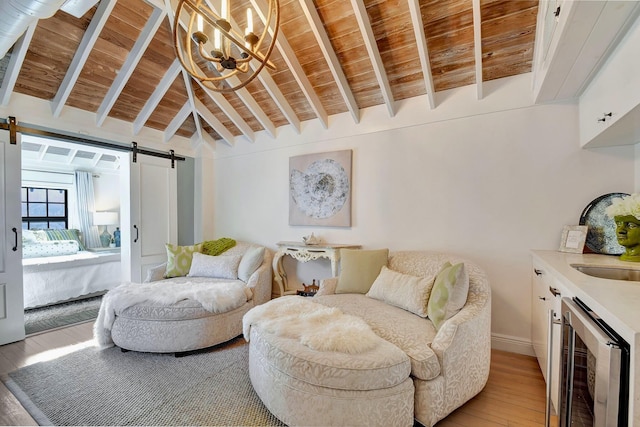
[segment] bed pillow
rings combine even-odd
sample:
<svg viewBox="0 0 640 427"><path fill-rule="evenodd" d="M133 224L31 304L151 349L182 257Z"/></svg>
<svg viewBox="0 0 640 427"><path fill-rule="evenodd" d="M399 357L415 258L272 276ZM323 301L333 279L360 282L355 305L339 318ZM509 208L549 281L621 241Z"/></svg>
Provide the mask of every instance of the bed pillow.
<svg viewBox="0 0 640 427"><path fill-rule="evenodd" d="M39 242L40 241L37 237L33 230L23 229L22 232L22 239L23 245L26 244L35 244Z"/></svg>
<svg viewBox="0 0 640 427"><path fill-rule="evenodd" d="M421 277L409 275L394 271L384 266L366 295L371 298L376 299L411 312L421 317L427 317L427 306L429 298L434 282L434 277Z"/></svg>
<svg viewBox="0 0 640 427"><path fill-rule="evenodd" d="M341 270L335 292L336 294L345 293L355 293L366 294L381 271L381 268L387 264L389 249L369 250L343 249L340 251L341 265Z"/></svg>
<svg viewBox="0 0 640 427"><path fill-rule="evenodd" d="M427 307L427 314L438 331L443 322L450 318L460 311L466 302L469 288L469 278L464 264L460 263L453 265L447 261L443 266L441 270L436 277L431 293Z"/></svg>
<svg viewBox="0 0 640 427"><path fill-rule="evenodd" d="M82 244L79 233L79 230L75 229L46 229L42 230L46 235L48 240L52 241L65 240L75 240L78 242L79 250L82 251L87 251L86 247Z"/></svg>
<svg viewBox="0 0 640 427"><path fill-rule="evenodd" d="M216 256L221 254L228 250L236 245L236 240L224 237L219 239L215 240L206 241L202 242L202 248L201 253L212 256Z"/></svg>
<svg viewBox="0 0 640 427"><path fill-rule="evenodd" d="M248 248L242 257L238 269L238 278L246 283L254 272L260 267L264 258L265 248L263 247L253 247Z"/></svg>
<svg viewBox="0 0 640 427"><path fill-rule="evenodd" d="M190 270L193 254L201 252L202 248L202 244L198 244L189 246L179 246L168 243L166 244L167 256L167 263L165 275L166 278L186 276Z"/></svg>
<svg viewBox="0 0 640 427"><path fill-rule="evenodd" d="M234 256L230 255L226 256L210 256L195 252L193 256L190 270L188 274L189 277L204 277L226 279L238 279L238 269L242 256L240 255Z"/></svg>

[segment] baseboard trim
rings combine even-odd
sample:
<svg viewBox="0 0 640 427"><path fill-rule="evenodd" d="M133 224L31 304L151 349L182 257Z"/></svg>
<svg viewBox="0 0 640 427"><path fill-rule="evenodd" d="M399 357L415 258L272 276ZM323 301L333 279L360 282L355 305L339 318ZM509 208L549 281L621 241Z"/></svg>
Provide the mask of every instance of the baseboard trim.
<svg viewBox="0 0 640 427"><path fill-rule="evenodd" d="M526 355L531 356L535 356L532 344L530 341L517 337L500 334L492 334L491 348L494 349Z"/></svg>

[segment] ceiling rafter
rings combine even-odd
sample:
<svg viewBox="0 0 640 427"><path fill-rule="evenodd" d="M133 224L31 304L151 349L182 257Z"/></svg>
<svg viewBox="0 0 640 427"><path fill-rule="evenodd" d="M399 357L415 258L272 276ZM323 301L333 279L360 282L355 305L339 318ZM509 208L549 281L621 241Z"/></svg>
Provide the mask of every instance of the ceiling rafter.
<svg viewBox="0 0 640 427"><path fill-rule="evenodd" d="M171 122L168 125L164 132L164 142L166 143L174 136L177 131L182 125L189 115L192 114L193 110L192 106L189 100L187 100Z"/></svg>
<svg viewBox="0 0 640 427"><path fill-rule="evenodd" d="M258 74L258 78L261 82L266 90L289 123L295 130L299 134L301 130L301 125L300 120L291 106L282 93L273 79L268 72L262 72ZM252 70L256 70L252 65Z"/></svg>
<svg viewBox="0 0 640 427"><path fill-rule="evenodd" d="M0 87L0 105L7 106L13 91L32 38L37 26L37 21L30 25L22 36L17 41L14 45L7 68L7 72L5 74Z"/></svg>
<svg viewBox="0 0 640 427"><path fill-rule="evenodd" d="M306 98L310 106L325 129L328 128L328 115L318 96L296 57L295 53L283 33L280 30L276 39L276 45L278 49ZM266 22L266 16L265 12L267 7L264 0L249 0L263 22ZM273 38L273 30L269 27L269 33Z"/></svg>
<svg viewBox="0 0 640 427"><path fill-rule="evenodd" d="M435 103L434 86L432 72L430 64L428 48L424 27L424 23L422 19L419 0L408 0L408 3L415 35L417 45L417 49L419 57L429 105L430 109L435 108Z"/></svg>
<svg viewBox="0 0 640 427"><path fill-rule="evenodd" d="M396 113L395 103L389 82L371 25L367 10L362 0L351 0L352 5L364 42L366 48L384 100L391 117L394 117Z"/></svg>
<svg viewBox="0 0 640 427"><path fill-rule="evenodd" d="M342 67L328 36L323 23L318 13L313 0L299 0L300 5L309 23L311 28L333 76L344 101L356 124L360 122L360 111Z"/></svg>
<svg viewBox="0 0 640 427"><path fill-rule="evenodd" d="M76 82L96 42L112 11L116 4L117 0L101 0L84 34L81 42L75 53L72 61L52 101L52 111L54 117L59 117Z"/></svg>
<svg viewBox="0 0 640 427"><path fill-rule="evenodd" d="M154 9L151 15L140 34L118 74L98 109L96 116L96 122L98 126L102 125L125 86L136 67L161 24L166 14L165 9L157 7L154 3Z"/></svg>
<svg viewBox="0 0 640 427"><path fill-rule="evenodd" d="M474 41L475 74L476 83L477 99L479 100L483 99L483 80L482 57L482 33L481 29L482 25L480 0L472 0L473 10L473 19Z"/></svg>
<svg viewBox="0 0 640 427"><path fill-rule="evenodd" d="M138 114L133 123L133 127L134 135L137 135L141 130L166 93L180 73L181 71L181 66L177 58L175 59L164 75L152 94L147 100L145 104Z"/></svg>
<svg viewBox="0 0 640 427"><path fill-rule="evenodd" d="M172 64L170 70L177 66L178 73L181 69L181 74L184 81L186 92L187 90L188 101L191 107L191 111L196 127L196 131L191 138L191 144L195 149L199 143L204 140L205 133L202 128L199 118L197 108L195 101L196 98L194 94L190 76L185 71L180 64L177 57ZM168 18L171 30L173 31L174 27L174 21L175 15L171 6L171 0L164 0L164 8ZM168 89L175 79L175 78L167 83L167 87L164 91ZM163 76L163 82L167 76ZM198 138L194 141L194 136Z"/></svg>
<svg viewBox="0 0 640 427"><path fill-rule="evenodd" d="M206 107L199 99L195 98L195 105L201 116L218 134L222 137L224 142L230 146L234 146L234 137L232 133L219 121L211 111L206 108Z"/></svg>
<svg viewBox="0 0 640 427"><path fill-rule="evenodd" d="M68 164L72 164L74 159L76 156L78 152L78 149L71 149L68 154L66 163Z"/></svg>
<svg viewBox="0 0 640 427"><path fill-rule="evenodd" d="M211 91L211 90L204 86L202 82L195 80L212 101L216 103L217 105L223 112L238 128L247 139L251 142L255 142L255 135L252 129L240 115L231 105L221 93Z"/></svg>

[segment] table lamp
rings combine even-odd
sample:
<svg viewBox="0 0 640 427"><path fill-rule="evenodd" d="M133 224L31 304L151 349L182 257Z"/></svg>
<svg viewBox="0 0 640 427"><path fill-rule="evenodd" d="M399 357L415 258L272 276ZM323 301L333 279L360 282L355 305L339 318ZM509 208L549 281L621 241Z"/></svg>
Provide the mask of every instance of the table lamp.
<svg viewBox="0 0 640 427"><path fill-rule="evenodd" d="M111 239L111 235L108 231L108 226L118 224L118 212L94 212L93 217L93 221L94 225L99 226L104 226L103 230L100 236L101 245L105 248L109 246Z"/></svg>

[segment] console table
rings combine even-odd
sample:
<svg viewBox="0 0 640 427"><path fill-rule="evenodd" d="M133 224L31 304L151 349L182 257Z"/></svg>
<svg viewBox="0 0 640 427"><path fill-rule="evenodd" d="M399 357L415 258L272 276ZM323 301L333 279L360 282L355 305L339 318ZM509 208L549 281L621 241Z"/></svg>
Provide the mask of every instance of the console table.
<svg viewBox="0 0 640 427"><path fill-rule="evenodd" d="M338 276L338 265L340 258L340 249L360 249L361 245L338 244L322 243L314 245L309 245L299 242L277 242L278 250L274 256L273 263L274 280L278 290L272 295L274 298L285 295L292 295L296 293L296 289L288 289L287 275L282 264L282 259L284 255L288 255L298 261L305 262L316 260L320 258L328 258L331 262L331 270L333 278Z"/></svg>

